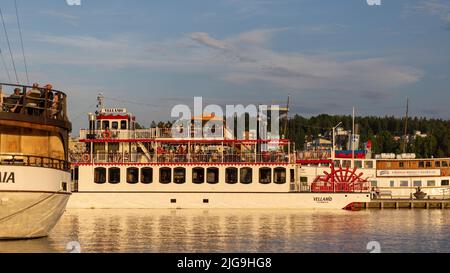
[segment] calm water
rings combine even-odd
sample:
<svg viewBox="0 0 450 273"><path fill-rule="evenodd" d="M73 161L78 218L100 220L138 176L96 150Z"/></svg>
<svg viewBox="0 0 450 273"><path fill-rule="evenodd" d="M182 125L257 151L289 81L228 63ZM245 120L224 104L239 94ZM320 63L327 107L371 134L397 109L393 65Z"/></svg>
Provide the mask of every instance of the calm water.
<svg viewBox="0 0 450 273"><path fill-rule="evenodd" d="M49 237L37 240L0 242L0 252L67 252L67 244L72 241L79 241L82 252L334 252L368 252L366 248L369 241L378 241L381 245L381 252L450 252L450 210L396 210L348 212L344 211L333 211L225 210L68 210Z"/></svg>

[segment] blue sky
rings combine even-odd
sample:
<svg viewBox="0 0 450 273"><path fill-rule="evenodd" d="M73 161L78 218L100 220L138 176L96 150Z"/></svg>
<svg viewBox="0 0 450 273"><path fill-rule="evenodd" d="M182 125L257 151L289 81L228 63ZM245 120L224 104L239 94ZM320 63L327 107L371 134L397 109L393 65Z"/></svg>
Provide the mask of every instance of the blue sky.
<svg viewBox="0 0 450 273"><path fill-rule="evenodd" d="M65 0L18 0L31 82L49 83L70 95L70 113L75 130L86 125L86 113L95 110L96 94L104 92L108 106L125 106L135 113L142 124L149 125L152 120L169 120L172 106L180 103L192 104L194 96L203 96L204 103L233 104L283 103L290 93L292 114L312 115L320 113L350 114L354 105L359 115L403 115L406 97L410 97L412 115L450 119L450 0L382 0L382 6L368 6L365 0L167 0L163 1L133 0L81 0L81 6L68 6ZM24 71L17 31L13 0L2 0L0 6L4 13L20 78L25 82ZM0 31L0 47L8 58L4 34ZM0 68L0 81L8 81L5 71Z"/></svg>

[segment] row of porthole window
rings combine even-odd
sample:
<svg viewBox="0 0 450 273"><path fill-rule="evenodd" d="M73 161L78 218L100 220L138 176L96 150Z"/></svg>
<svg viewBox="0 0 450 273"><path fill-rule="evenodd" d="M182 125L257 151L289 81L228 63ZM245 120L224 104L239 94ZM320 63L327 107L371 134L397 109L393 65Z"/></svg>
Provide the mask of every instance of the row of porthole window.
<svg viewBox="0 0 450 273"><path fill-rule="evenodd" d="M253 168L245 167L239 169L234 167L225 168L225 182L228 184L236 184L239 182L242 184L251 184L253 181ZM192 169L192 183L197 184L201 184L205 183L211 184L215 184L219 183L219 169L214 167L208 168L205 171L205 168L198 167ZM170 169L172 168L165 167L159 169L159 182L163 184L168 184L173 182L177 184L182 184L186 183L186 169L181 167ZM140 182L144 184L148 184L153 183L153 168L146 167L141 169L132 167L126 169L126 182L130 184L136 184ZM273 173L271 168L259 168L259 183L264 184L268 184L272 183L272 178L274 184L282 184L286 183L286 169L281 167L273 168ZM113 184L117 184L121 182L121 169L116 167L108 168L98 167L94 169L94 182L98 184L103 184L107 182L107 173L108 175L108 183ZM291 171L291 180L294 179L293 169ZM238 181L238 173L240 178Z"/></svg>

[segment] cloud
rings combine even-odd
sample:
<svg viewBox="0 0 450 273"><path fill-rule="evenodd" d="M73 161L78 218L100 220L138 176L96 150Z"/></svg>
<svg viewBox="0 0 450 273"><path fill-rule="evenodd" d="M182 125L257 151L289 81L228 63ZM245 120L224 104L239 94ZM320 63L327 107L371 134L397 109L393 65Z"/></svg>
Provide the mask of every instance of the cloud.
<svg viewBox="0 0 450 273"><path fill-rule="evenodd" d="M450 4L448 1L444 2L440 0L424 0L426 1L421 1L421 3L417 5L410 7L409 7L405 10L406 14L409 14L424 13L432 15L437 16L446 24L446 27L450 27Z"/></svg>
<svg viewBox="0 0 450 273"><path fill-rule="evenodd" d="M44 10L46 11L41 11L38 13L45 16L49 16L61 19L72 22L81 19L77 16L73 15L67 13L54 11L50 10Z"/></svg>
<svg viewBox="0 0 450 273"><path fill-rule="evenodd" d="M217 49L226 50L227 48L226 44L223 42L215 39L209 36L209 34L204 32L196 32L188 35L191 39L209 47L211 47Z"/></svg>
<svg viewBox="0 0 450 273"><path fill-rule="evenodd" d="M270 44L277 39L277 33L289 31L289 28L269 28L267 29L256 29L219 39L206 32L193 32L177 39L158 42L149 42L128 35L105 38L86 36L62 36L40 35L34 38L35 42L53 46L45 52L32 53L34 59L39 63L47 63L93 67L97 66L109 69L138 68L156 69L160 71L200 73L204 75L238 85L270 86L276 89L289 90L293 92L306 92L311 91L327 93L331 86L334 91L357 95L362 98L371 99L386 96L387 90L419 81L423 76L423 72L413 67L392 63L386 58L358 58L349 54L345 59L329 53L309 54L298 52L280 52L271 48Z"/></svg>

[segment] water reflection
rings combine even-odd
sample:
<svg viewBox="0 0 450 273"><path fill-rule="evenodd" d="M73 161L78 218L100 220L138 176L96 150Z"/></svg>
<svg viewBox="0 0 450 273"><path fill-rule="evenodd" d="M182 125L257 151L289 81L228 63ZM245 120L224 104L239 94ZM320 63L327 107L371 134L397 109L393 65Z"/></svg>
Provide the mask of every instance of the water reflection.
<svg viewBox="0 0 450 273"><path fill-rule="evenodd" d="M49 237L36 240L0 242L0 252L68 252L65 245L72 241L80 242L82 252L334 252L367 252L366 247L369 241L379 241L383 252L450 252L450 241L447 235L450 223L447 219L450 211L434 210L395 210L350 212L346 211L246 210L68 210Z"/></svg>

